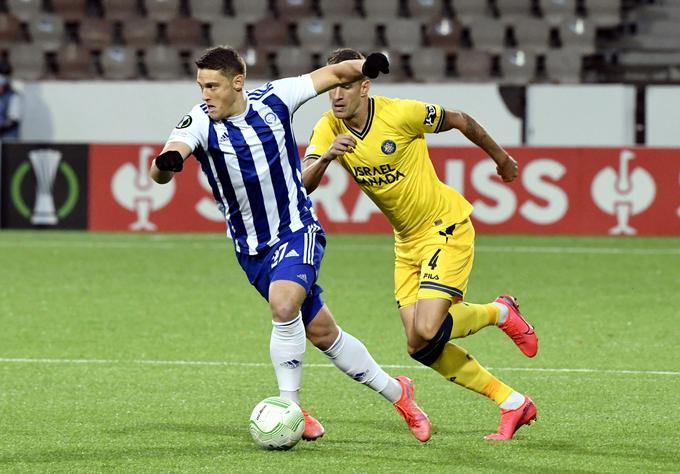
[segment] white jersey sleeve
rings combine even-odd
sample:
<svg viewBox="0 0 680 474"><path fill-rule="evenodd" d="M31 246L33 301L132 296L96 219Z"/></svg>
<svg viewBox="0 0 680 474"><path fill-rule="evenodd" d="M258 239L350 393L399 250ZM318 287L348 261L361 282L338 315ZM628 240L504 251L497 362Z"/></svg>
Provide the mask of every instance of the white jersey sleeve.
<svg viewBox="0 0 680 474"><path fill-rule="evenodd" d="M171 133L166 143L173 142L181 142L189 146L193 150L199 148L207 149L209 126L210 120L205 110L205 104L198 104L192 108L189 114L185 115L176 126Z"/></svg>
<svg viewBox="0 0 680 474"><path fill-rule="evenodd" d="M291 115L305 102L318 95L314 87L310 74L306 74L296 77L290 77L277 80L271 82L273 93L281 99L289 108Z"/></svg>

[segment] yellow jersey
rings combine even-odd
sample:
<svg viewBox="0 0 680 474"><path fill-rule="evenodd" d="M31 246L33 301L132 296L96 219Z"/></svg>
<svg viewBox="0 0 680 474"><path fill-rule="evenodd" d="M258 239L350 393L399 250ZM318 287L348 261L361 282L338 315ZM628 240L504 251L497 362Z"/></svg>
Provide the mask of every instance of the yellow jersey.
<svg viewBox="0 0 680 474"><path fill-rule="evenodd" d="M357 144L352 153L347 153L336 159L353 177L360 187L381 210L391 223L397 240L406 240L436 226L462 222L472 213L472 206L460 193L440 181L430 159L424 133L437 133L443 125L445 113L443 107L412 100L404 100L375 96L369 98L369 113L364 129L360 131L348 127L343 120L335 118L331 110L326 112L315 126L304 157L319 157L326 152L338 134L350 134L356 138Z"/></svg>

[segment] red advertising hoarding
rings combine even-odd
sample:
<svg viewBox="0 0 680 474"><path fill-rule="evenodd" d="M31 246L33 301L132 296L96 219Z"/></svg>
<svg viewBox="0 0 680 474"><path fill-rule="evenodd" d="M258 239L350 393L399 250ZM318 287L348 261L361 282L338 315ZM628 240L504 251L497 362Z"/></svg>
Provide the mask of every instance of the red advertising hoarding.
<svg viewBox="0 0 680 474"><path fill-rule="evenodd" d="M440 179L461 191L475 207L473 217L477 231L544 234L637 235L680 235L680 149L615 148L518 148L509 150L520 163L520 177L511 184L503 184L495 174L495 164L478 148L430 147L430 153ZM225 225L215 205L207 183L194 159L188 160L184 171L171 183L162 186L152 183L148 175L149 164L162 145L92 145L90 152L90 229L97 230L159 231L224 231ZM330 232L391 232L390 226L372 202L362 193L345 170L336 165L330 167L320 186L311 196L324 227Z"/></svg>

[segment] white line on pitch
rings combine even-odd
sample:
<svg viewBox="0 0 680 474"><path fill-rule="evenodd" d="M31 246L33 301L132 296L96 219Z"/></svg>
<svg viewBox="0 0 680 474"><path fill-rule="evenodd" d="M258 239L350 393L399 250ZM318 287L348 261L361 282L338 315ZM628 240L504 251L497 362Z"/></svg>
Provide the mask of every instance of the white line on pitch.
<svg viewBox="0 0 680 474"><path fill-rule="evenodd" d="M118 249L154 248L159 249L194 248L223 250L231 250L231 243L226 241L219 243L204 239L193 241L187 239L186 241L141 240L137 241L61 240L14 241L8 240L0 240L0 247L62 248L95 249L105 248ZM475 247L477 252L502 253L566 254L636 255L680 255L680 248L636 248L614 247L573 247L551 246L497 246L479 245ZM359 249L383 250L393 252L393 245L358 243L352 244L332 245L332 251L353 251Z"/></svg>
<svg viewBox="0 0 680 474"><path fill-rule="evenodd" d="M0 358L0 364L61 364L68 365L72 364L79 365L123 365L127 364L138 365L173 366L224 366L247 367L260 367L267 368L271 367L271 363L218 361L165 360L153 360L137 359L127 360L105 359L65 359L43 358ZM661 375L680 376L680 371L640 370L610 369L576 368L533 368L511 367L489 367L489 369L499 371L510 371L566 373L588 373L630 375ZM383 368L402 369L426 369L421 365L382 364ZM304 367L315 368L333 368L333 364L315 364L307 363Z"/></svg>

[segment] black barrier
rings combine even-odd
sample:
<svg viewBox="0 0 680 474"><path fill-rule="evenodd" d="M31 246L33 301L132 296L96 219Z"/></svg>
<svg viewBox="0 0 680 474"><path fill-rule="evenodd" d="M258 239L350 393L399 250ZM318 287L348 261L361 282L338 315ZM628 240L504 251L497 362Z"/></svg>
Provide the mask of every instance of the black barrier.
<svg viewBox="0 0 680 474"><path fill-rule="evenodd" d="M88 220L88 145L55 144L7 143L2 145L1 178L0 221L3 228L49 228L86 229Z"/></svg>

